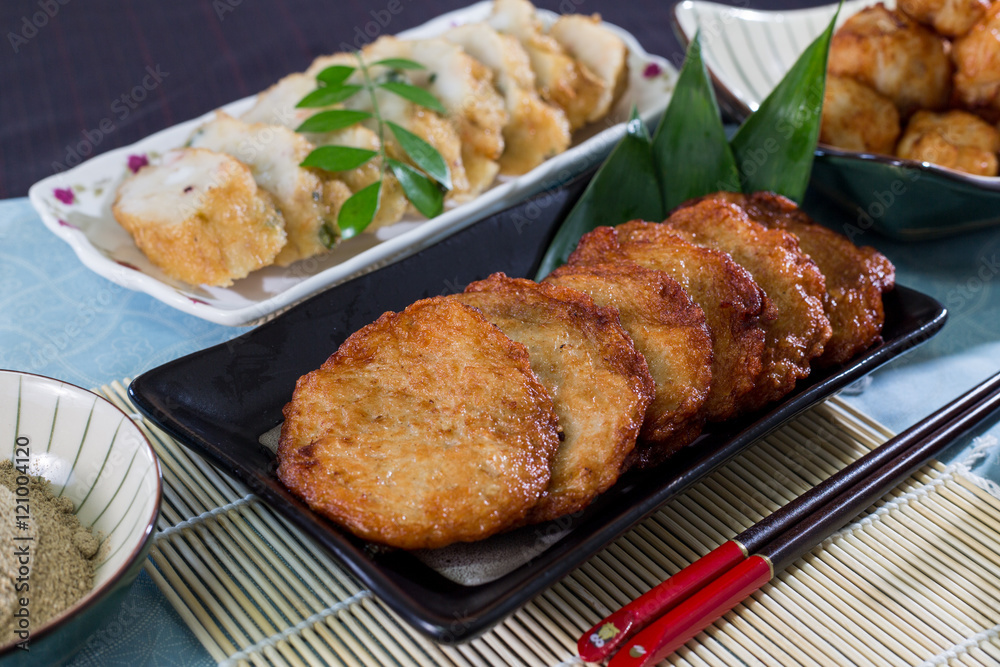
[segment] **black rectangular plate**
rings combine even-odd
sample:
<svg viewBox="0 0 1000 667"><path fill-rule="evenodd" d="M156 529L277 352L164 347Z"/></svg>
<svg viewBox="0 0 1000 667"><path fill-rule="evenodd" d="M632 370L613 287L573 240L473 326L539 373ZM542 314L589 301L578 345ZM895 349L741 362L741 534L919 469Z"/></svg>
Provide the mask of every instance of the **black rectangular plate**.
<svg viewBox="0 0 1000 667"><path fill-rule="evenodd" d="M467 587L444 577L409 552L374 548L312 512L276 480L274 453L259 443L259 436L279 424L298 377L320 366L347 336L389 310L398 311L420 298L460 291L465 285L499 270L513 276L532 276L558 224L581 193L591 174L587 174L481 221L408 258L325 291L232 341L183 357L140 375L128 389L137 408L184 444L242 482L331 553L405 620L438 641L453 643L474 638L553 584L687 487L790 418L934 335L945 324L946 312L938 301L901 285L885 296L884 342L839 368L814 373L781 402L752 417L715 426L666 464L653 470L628 473L586 510L558 523L565 535L527 563L492 581ZM528 527L542 539L549 526Z"/></svg>

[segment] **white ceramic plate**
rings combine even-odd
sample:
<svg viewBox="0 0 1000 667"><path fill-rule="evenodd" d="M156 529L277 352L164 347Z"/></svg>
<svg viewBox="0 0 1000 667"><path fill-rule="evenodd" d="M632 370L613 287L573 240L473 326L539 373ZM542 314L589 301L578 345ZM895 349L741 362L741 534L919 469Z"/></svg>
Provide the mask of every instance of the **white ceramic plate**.
<svg viewBox="0 0 1000 667"><path fill-rule="evenodd" d="M802 9L778 11L760 11L698 0L685 0L674 7L674 21L684 40L690 41L699 29L704 61L725 99L720 100L734 116L741 119L753 112L780 81L808 45L825 30L839 5L832 4ZM837 22L838 26L863 7L873 4L877 0L849 0L844 3ZM895 7L894 0L884 2L887 7Z"/></svg>
<svg viewBox="0 0 1000 667"><path fill-rule="evenodd" d="M252 324L267 318L315 292L407 256L480 219L539 192L556 187L603 159L624 133L624 122L634 104L647 122L652 122L666 107L676 79L676 71L666 60L646 53L635 38L615 26L607 26L623 37L629 49L630 80L624 96L605 120L579 131L571 148L521 177L503 180L473 201L450 209L431 221L413 218L339 244L331 253L283 268L274 266L259 270L228 288L195 287L169 278L147 260L110 213L117 186L127 173L128 156L160 154L185 143L195 128L207 121L215 112L169 128L131 145L100 155L72 169L44 179L30 188L29 197L47 227L70 246L89 269L124 287L146 293L183 312L224 325ZM406 38L432 37L455 25L486 19L493 3L482 2L442 16L398 36ZM253 106L253 96L222 107L235 116ZM552 21L556 15L539 10L542 20Z"/></svg>

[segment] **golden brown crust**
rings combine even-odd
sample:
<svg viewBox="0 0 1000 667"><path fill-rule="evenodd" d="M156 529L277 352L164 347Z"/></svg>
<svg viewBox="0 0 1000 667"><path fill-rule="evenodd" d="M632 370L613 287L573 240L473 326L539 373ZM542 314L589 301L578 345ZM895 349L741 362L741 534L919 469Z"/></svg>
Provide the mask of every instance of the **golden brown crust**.
<svg viewBox="0 0 1000 667"><path fill-rule="evenodd" d="M721 421L735 416L741 397L751 391L762 366L764 332L761 319L774 316L770 302L748 272L725 253L691 244L660 223L633 221L615 228L600 227L584 236L569 259L570 264L611 262L627 260L648 268L664 271L678 283L703 310L712 339L713 354L711 387L703 409L708 421Z"/></svg>
<svg viewBox="0 0 1000 667"><path fill-rule="evenodd" d="M899 114L893 102L870 87L851 78L831 75L826 78L819 141L836 147L859 152L893 155L901 130Z"/></svg>
<svg viewBox="0 0 1000 667"><path fill-rule="evenodd" d="M620 324L616 310L598 307L588 295L560 286L507 277L501 273L472 284L454 298L477 309L510 338L527 346L532 368L551 395L564 437L553 462L551 482L544 496L529 513L525 522L534 523L553 519L582 510L617 480L626 457L633 449L655 387L646 362Z"/></svg>
<svg viewBox="0 0 1000 667"><path fill-rule="evenodd" d="M527 350L501 333L476 310L451 299L437 297L416 302L400 313L387 313L349 337L321 367L299 379L291 402L286 405L278 453L278 478L313 509L365 539L405 549L442 547L450 543L483 539L520 522L548 486L552 461L559 443L557 420L550 397L531 370Z"/></svg>
<svg viewBox="0 0 1000 667"><path fill-rule="evenodd" d="M194 285L226 286L273 261L287 242L283 219L269 193L258 188L248 167L230 156L213 154L205 149L190 148L168 152L159 164L145 166L125 180L117 193L112 209L115 219L131 235L137 246L151 262L172 278ZM201 175L180 179L175 176L186 172Z"/></svg>
<svg viewBox="0 0 1000 667"><path fill-rule="evenodd" d="M769 229L755 222L738 206L714 198L677 210L663 223L691 242L728 253L753 276L777 309L777 317L763 323L766 335L762 372L758 378L754 390L742 403L742 410L756 410L792 391L796 380L809 376L811 360L819 356L831 334L831 327L824 311L825 279L813 260L800 250L797 238L781 229Z"/></svg>
<svg viewBox="0 0 1000 667"><path fill-rule="evenodd" d="M816 364L826 366L842 364L860 352L881 341L881 332L884 321L883 294L893 288L895 279L894 267L888 259L872 247L855 245L845 236L814 221L792 201L775 193L757 192L748 196L734 193L715 193L707 197L720 198L741 206L753 220L767 227L785 230L798 238L801 249L814 260L826 279L825 311L831 323L832 334Z"/></svg>
<svg viewBox="0 0 1000 667"><path fill-rule="evenodd" d="M881 2L861 10L849 17L833 35L829 51L828 72L835 76L850 77L872 88L894 102L904 120L917 109L940 109L946 107L951 93L952 71L946 40L928 28L917 23L901 12L888 8Z"/></svg>
<svg viewBox="0 0 1000 667"><path fill-rule="evenodd" d="M655 396L647 411L641 434L642 442L628 464L644 467L657 464L699 435L704 420L701 410L708 395L712 377L712 353L711 338L702 309L695 304L679 284L663 272L645 268L629 261L603 264L573 264L560 267L547 277L546 281L587 293L600 305L615 308L625 329L635 342L635 346L645 357L655 384Z"/></svg>

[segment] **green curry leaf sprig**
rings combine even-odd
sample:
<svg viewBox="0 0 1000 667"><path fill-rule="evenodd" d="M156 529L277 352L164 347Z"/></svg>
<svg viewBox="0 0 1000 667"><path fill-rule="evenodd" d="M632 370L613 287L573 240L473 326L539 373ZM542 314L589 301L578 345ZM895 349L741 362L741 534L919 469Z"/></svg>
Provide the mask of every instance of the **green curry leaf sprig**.
<svg viewBox="0 0 1000 667"><path fill-rule="evenodd" d="M634 111L624 137L607 158L559 228L545 254L536 275L538 281L567 260L583 234L599 226L613 226L637 218L661 220L683 201L721 190L749 193L766 189L800 202L807 187L819 132L828 51L836 19L836 14L825 31L811 44L756 111L748 117L728 141L713 88L701 54L700 37L697 33L688 48L672 97L652 139L641 118Z"/></svg>
<svg viewBox="0 0 1000 667"><path fill-rule="evenodd" d="M443 212L444 193L452 188L450 172L446 162L436 148L417 135L398 124L383 118L379 110L377 91L384 90L437 113L446 113L439 100L426 90L401 80L398 76L386 81L376 81L371 74L371 67L382 66L394 72L425 69L422 64L407 59L391 58L368 64L359 53L355 53L358 66L334 65L323 69L317 76L318 89L306 95L296 106L300 108L323 108L342 104L358 94L366 94L371 111L345 108L326 109L307 118L296 130L305 133L327 133L339 131L365 121L372 121L378 138L378 150L338 145L322 145L311 151L301 164L331 172L341 172L355 169L378 158L379 178L369 185L353 193L340 209L337 222L344 238L349 238L363 231L372 221L377 213L387 171L395 177L406 197L420 213L430 218ZM390 133L410 163L389 156L385 149L386 139ZM360 77L360 83L348 83L356 72Z"/></svg>

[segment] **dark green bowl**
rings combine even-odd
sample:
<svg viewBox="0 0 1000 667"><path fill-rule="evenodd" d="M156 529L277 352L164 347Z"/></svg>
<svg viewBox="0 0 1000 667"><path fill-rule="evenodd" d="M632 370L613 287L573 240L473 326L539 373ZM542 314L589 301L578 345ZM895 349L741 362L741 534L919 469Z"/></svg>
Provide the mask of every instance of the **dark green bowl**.
<svg viewBox="0 0 1000 667"><path fill-rule="evenodd" d="M873 230L891 238L907 241L932 239L980 229L1000 223L1000 178L978 177L964 174L930 164L882 156L857 153L821 146L816 152L811 179L811 186L845 209L853 222L845 224L845 233Z"/></svg>

